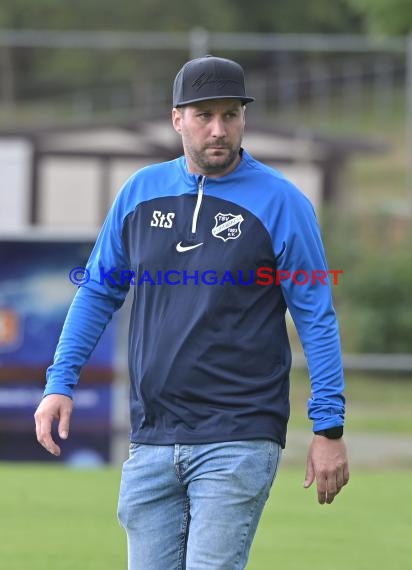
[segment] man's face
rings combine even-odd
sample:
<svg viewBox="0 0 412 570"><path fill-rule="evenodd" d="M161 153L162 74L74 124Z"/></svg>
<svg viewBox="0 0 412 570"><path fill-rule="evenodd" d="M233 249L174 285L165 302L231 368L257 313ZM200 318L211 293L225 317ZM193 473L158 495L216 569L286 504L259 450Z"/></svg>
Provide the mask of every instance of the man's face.
<svg viewBox="0 0 412 570"><path fill-rule="evenodd" d="M240 101L235 99L222 99L205 101L179 108L174 108L172 114L173 127L182 137L183 146L189 172L215 177L223 176L235 168L240 160L239 152L243 136L245 123L245 111Z"/></svg>

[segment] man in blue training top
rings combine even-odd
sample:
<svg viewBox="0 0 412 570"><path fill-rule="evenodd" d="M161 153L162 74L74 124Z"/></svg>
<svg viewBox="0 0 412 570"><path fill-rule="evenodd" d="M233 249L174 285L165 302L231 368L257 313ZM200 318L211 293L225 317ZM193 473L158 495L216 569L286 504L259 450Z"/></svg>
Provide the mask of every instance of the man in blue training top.
<svg viewBox="0 0 412 570"><path fill-rule="evenodd" d="M176 76L173 89L172 127L182 136L184 156L172 161L149 166L133 174L119 193L102 228L87 266L91 279L78 289L63 327L53 363L48 370L45 394L35 414L37 439L51 454L60 455L60 449L51 436L52 422L58 420L60 439L68 438L73 392L82 369L115 310L121 306L130 287L134 285L129 338L130 404L131 431L130 454L123 467L119 501L118 516L128 535L129 570L232 570L244 568L260 517L276 474L285 440L289 409L289 378L291 355L284 314L289 309L301 339L310 372L312 391L307 410L315 431L309 451L304 487L309 487L316 478L319 503L331 503L350 477L344 438L344 384L339 334L329 283L312 276L326 275L328 270L320 234L312 206L305 196L277 171L256 161L241 145L245 122L245 105L254 100L246 94L242 67L231 60L209 56L187 62ZM299 274L310 277L303 282L286 277Z"/></svg>

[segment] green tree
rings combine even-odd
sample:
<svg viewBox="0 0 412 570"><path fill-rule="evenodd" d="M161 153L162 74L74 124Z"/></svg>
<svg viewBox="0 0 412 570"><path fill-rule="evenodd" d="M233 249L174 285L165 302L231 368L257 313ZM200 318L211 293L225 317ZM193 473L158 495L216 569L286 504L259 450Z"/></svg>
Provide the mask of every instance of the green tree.
<svg viewBox="0 0 412 570"><path fill-rule="evenodd" d="M371 256L353 271L347 291L352 309L352 333L360 352L410 353L412 344L412 307L410 301L410 293L412 286L412 256L410 252L405 250L385 255L381 252Z"/></svg>
<svg viewBox="0 0 412 570"><path fill-rule="evenodd" d="M395 35L402 35L411 33L412 29L412 4L411 0L346 0L353 9L364 16L367 27L367 29L373 33L381 33Z"/></svg>
<svg viewBox="0 0 412 570"><path fill-rule="evenodd" d="M323 33L338 32L354 32L362 29L362 22L356 10L345 0L312 0L306 3L299 0L256 0L251 4L249 0L190 0L176 0L169 2L162 0L97 0L20 0L2 0L0 7L0 28L26 29L72 29L85 30L110 29L115 30L186 31L196 27L201 27L211 31L282 32L292 33L307 32Z"/></svg>
<svg viewBox="0 0 412 570"><path fill-rule="evenodd" d="M362 32L363 27L363 21L358 12L345 0L312 0L306 3L299 0L274 0L270 2L266 0L256 0L252 6L249 0L230 0L237 15L236 29L243 31L251 31L265 33L352 33Z"/></svg>
<svg viewBox="0 0 412 570"><path fill-rule="evenodd" d="M410 301L410 293L412 289L412 234L407 228L402 235L395 236L393 229L394 219L384 214L366 218L362 216L340 217L336 211L331 210L322 216L322 225L330 268L343 270L337 286L333 288L334 299L340 320L344 350L348 352L391 353L410 353L412 345L412 305Z"/></svg>
<svg viewBox="0 0 412 570"><path fill-rule="evenodd" d="M226 31L231 29L231 24L234 20L233 13L233 8L228 1L210 0L206 3L202 0L193 0L189 3L185 0L176 0L169 2L158 0L116 0L52 0L2 0L0 7L0 28L23 29L92 30L117 30L132 31L136 30L153 31L181 31L188 30L195 26L201 26L209 29Z"/></svg>
<svg viewBox="0 0 412 570"><path fill-rule="evenodd" d="M255 0L252 6L247 0L175 0L171 2L160 0L61 0L3 0L0 4L0 29L68 30L93 31L97 30L186 32L198 26L210 32L327 32L354 31L360 27L355 13L349 9L346 0L313 0L309 3L303 3L299 0L272 0ZM152 57L147 53L134 50L114 51L109 47L105 51L57 49L0 49L0 100L6 103L14 100L33 96L33 91L46 90L48 95L52 96L82 87L96 89L117 82L129 82L133 77L138 88L143 90L148 81L156 81L156 75L167 79L168 69L176 69L188 54L175 51L156 52L156 57ZM232 51L221 55L238 55Z"/></svg>

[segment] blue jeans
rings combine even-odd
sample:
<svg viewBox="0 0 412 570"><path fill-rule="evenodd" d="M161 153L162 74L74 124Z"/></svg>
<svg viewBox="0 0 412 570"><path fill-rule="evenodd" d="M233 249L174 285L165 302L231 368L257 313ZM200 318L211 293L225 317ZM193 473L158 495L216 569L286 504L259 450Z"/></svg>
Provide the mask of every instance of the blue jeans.
<svg viewBox="0 0 412 570"><path fill-rule="evenodd" d="M127 534L129 570L240 570L245 568L253 538L279 464L282 448L272 440L253 440L195 445L170 445L160 446L131 443L129 459L124 463L120 488L118 513L119 519Z"/></svg>

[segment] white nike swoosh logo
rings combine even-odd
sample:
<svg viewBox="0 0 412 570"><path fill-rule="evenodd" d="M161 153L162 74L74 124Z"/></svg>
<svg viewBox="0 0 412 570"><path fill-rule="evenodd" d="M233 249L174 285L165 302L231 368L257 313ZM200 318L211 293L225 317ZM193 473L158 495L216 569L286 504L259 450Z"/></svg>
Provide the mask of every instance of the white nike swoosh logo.
<svg viewBox="0 0 412 570"><path fill-rule="evenodd" d="M176 246L176 250L179 252L183 252L191 250L203 245L203 242L194 245L188 246L182 246L181 243L183 242L179 242Z"/></svg>

